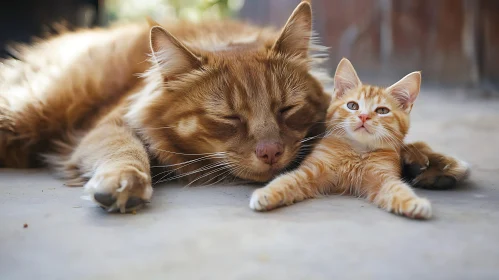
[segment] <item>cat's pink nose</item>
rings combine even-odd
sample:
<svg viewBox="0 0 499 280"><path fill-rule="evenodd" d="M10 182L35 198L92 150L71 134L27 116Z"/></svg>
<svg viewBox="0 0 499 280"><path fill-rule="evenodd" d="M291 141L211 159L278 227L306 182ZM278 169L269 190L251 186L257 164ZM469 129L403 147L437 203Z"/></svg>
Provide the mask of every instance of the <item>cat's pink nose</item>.
<svg viewBox="0 0 499 280"><path fill-rule="evenodd" d="M366 114L361 114L358 116L361 121L363 122L361 123L365 123L367 120L372 119Z"/></svg>
<svg viewBox="0 0 499 280"><path fill-rule="evenodd" d="M280 157L283 153L283 145L278 142L274 142L262 141L257 144L255 152L259 160L260 160L267 164L273 164L277 162Z"/></svg>

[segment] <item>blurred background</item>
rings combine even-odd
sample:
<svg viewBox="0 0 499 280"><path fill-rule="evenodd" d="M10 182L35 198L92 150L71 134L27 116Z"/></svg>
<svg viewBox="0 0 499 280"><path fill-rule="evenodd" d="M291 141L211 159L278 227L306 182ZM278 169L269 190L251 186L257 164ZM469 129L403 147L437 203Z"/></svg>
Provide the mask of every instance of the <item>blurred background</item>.
<svg viewBox="0 0 499 280"><path fill-rule="evenodd" d="M370 80L387 79L394 80L411 71L422 70L426 84L492 89L496 92L499 87L499 1L493 0L313 0L315 30L319 33L322 43L331 48L329 66L332 72L341 57L350 58L362 76L368 76ZM33 36L42 36L53 29L52 24L59 22L75 27L103 26L121 21L143 20L146 15L158 20L165 18L183 18L196 21L206 18L221 18L228 17L239 18L258 24L268 24L281 27L300 0L18 0L3 2L0 9L1 22L0 31L1 57L9 57L5 47L8 42L16 41L29 42Z"/></svg>

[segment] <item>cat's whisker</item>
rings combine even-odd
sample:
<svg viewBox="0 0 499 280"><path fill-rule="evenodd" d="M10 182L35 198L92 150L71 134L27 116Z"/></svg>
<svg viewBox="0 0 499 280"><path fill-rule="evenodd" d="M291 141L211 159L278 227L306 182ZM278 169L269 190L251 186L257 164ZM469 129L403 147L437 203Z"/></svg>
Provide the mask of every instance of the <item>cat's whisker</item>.
<svg viewBox="0 0 499 280"><path fill-rule="evenodd" d="M186 161L180 163L167 165L157 166L151 166L151 168L165 168L184 165L189 165L193 163L205 160L212 159L221 159L225 158L225 155L207 155L209 156L204 156L199 158Z"/></svg>
<svg viewBox="0 0 499 280"><path fill-rule="evenodd" d="M231 170L228 170L220 174L213 178L215 178L220 176L224 176L222 178L210 184L209 184L205 186L209 186L217 184L221 182L227 178L229 175L230 177Z"/></svg>
<svg viewBox="0 0 499 280"><path fill-rule="evenodd" d="M188 166L189 165L194 163L196 162L191 162L191 163L183 165L177 168L173 169L168 169L153 176L152 178L159 176L163 174L165 174L161 179L160 177L160 180L164 179L166 177L171 174L176 173L177 173L177 171ZM200 161L195 161L198 162ZM164 173L168 173L166 174Z"/></svg>
<svg viewBox="0 0 499 280"><path fill-rule="evenodd" d="M201 176L197 177L197 178L186 185L185 187L188 187L197 181L208 176L212 174L220 171L225 170L227 169L227 165L225 163L223 166L210 171L206 173Z"/></svg>
<svg viewBox="0 0 499 280"><path fill-rule="evenodd" d="M218 159L223 158L221 159L225 158L223 157L206 156L201 158L193 160L192 160L182 163L168 166L176 166L180 165L181 166L174 169L168 169L153 176L152 178L165 174L165 175L160 178L159 181L163 180L166 177L171 174L175 173L179 170L197 162L198 162L210 159Z"/></svg>
<svg viewBox="0 0 499 280"><path fill-rule="evenodd" d="M208 183L214 180L223 174L224 174L228 171L226 170L220 170L218 171L213 173L213 176L212 176L205 181L202 182L199 186L205 187L210 185L214 183L208 184ZM191 184L189 184L183 187L187 187ZM220 172L222 173L218 174L216 174Z"/></svg>
<svg viewBox="0 0 499 280"><path fill-rule="evenodd" d="M154 127L138 128L134 129L137 131L142 131L153 130L168 129L175 128L178 126L166 126L162 127Z"/></svg>
<svg viewBox="0 0 499 280"><path fill-rule="evenodd" d="M180 155L191 156L215 155L224 155L228 153L226 152L222 152L204 153L185 153L169 151L157 148L156 149L156 150L168 153Z"/></svg>
<svg viewBox="0 0 499 280"><path fill-rule="evenodd" d="M170 167L179 166L176 168L171 170L169 169L154 175L152 178L154 178L163 175L158 181L153 184L156 184L160 182L163 182L163 179L170 175L170 174L177 173L177 171L190 165L199 162L206 160L221 159L225 158L225 153L211 153L207 155L200 158L195 159L186 161L181 163L174 164L161 166L152 166L152 168L166 168ZM178 179L176 178L181 175L177 175L173 177L172 178Z"/></svg>
<svg viewBox="0 0 499 280"><path fill-rule="evenodd" d="M156 182L155 184L162 182L175 180L178 179L201 172L206 171L222 166L226 164L225 162L219 163L221 162L219 162L215 163L209 164L192 171L184 173L179 174L175 176L163 180L163 178Z"/></svg>

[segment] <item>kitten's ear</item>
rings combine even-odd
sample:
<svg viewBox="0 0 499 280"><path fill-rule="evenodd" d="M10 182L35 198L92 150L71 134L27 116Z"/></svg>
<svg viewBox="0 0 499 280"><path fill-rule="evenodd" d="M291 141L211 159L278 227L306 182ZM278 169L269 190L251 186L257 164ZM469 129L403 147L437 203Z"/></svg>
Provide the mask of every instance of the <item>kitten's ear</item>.
<svg viewBox="0 0 499 280"><path fill-rule="evenodd" d="M412 72L388 88L387 90L399 103L404 110L410 111L414 102L416 99L420 91L421 77L421 72Z"/></svg>
<svg viewBox="0 0 499 280"><path fill-rule="evenodd" d="M201 59L194 54L183 44L171 34L161 27L159 26L153 26L150 32L150 46L153 58L159 67L162 73L166 78L170 78L180 74L186 73L201 66Z"/></svg>
<svg viewBox="0 0 499 280"><path fill-rule="evenodd" d="M309 46L312 34L312 12L310 3L306 1L303 1L296 7L283 29L279 37L271 49L276 52L292 55L296 55L304 58L308 56Z"/></svg>
<svg viewBox="0 0 499 280"><path fill-rule="evenodd" d="M335 93L337 97L340 97L347 91L361 86L362 84L353 66L349 60L345 58L343 58L338 65L336 71L334 78L334 83Z"/></svg>

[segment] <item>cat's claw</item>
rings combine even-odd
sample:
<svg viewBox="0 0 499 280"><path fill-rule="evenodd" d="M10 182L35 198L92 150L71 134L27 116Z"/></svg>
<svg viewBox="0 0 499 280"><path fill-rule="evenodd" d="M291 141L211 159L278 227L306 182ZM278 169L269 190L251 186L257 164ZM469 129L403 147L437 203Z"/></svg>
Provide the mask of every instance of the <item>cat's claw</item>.
<svg viewBox="0 0 499 280"><path fill-rule="evenodd" d="M85 191L90 194L92 199L103 208L110 212L119 211L123 213L129 212L141 208L144 204L150 200L153 191L147 174L132 167L126 167L121 170L115 170L94 175L85 185Z"/></svg>

